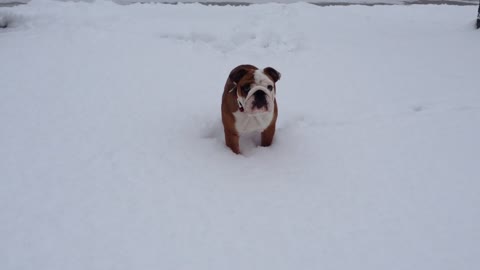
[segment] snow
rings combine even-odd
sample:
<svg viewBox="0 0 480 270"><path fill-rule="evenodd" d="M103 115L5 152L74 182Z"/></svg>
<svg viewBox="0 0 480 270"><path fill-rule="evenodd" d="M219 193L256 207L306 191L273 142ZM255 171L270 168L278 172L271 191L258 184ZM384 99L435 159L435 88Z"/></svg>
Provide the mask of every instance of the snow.
<svg viewBox="0 0 480 270"><path fill-rule="evenodd" d="M30 0L0 0L0 5L3 4L25 4L30 2Z"/></svg>
<svg viewBox="0 0 480 270"><path fill-rule="evenodd" d="M139 3L168 3L172 4L185 3L203 3L211 5L213 4L220 5L240 5L255 4L278 3L295 3L304 2L313 3L321 5L344 5L357 4L368 5L385 4L392 5L415 4L443 4L466 5L478 5L478 0L309 0L305 1L299 0L107 0L120 4L125 5ZM0 0L0 6L3 4L15 4L13 5L29 3L32 0ZM106 0L56 0L54 1L75 2L83 2L108 1Z"/></svg>
<svg viewBox="0 0 480 270"><path fill-rule="evenodd" d="M0 270L27 269L343 269L475 269L480 263L480 163L480 99L478 71L480 35L473 27L476 11L474 7L430 6L319 7L306 4L272 4L243 7L188 5L121 5L100 1L93 3L33 1L26 5L0 9L0 13L15 18L16 23L0 31ZM234 155L224 144L220 115L220 101L225 81L233 66L249 63L260 67L271 66L283 74L277 85L279 112L275 141L270 148L256 147L254 137L242 141L243 155Z"/></svg>

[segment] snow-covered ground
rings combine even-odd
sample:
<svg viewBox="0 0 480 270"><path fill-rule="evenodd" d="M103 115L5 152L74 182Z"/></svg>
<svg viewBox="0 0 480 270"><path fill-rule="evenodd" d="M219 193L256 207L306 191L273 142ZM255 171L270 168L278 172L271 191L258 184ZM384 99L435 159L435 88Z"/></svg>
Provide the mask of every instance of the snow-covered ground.
<svg viewBox="0 0 480 270"><path fill-rule="evenodd" d="M203 3L211 5L239 5L254 4L277 3L294 3L303 2L314 3L320 5L348 5L352 4L371 5L385 4L390 5L417 4L440 4L463 5L478 5L478 0L108 0L120 4L145 3ZM29 3L32 0L0 0L0 7L3 3L5 5ZM106 1L106 0L56 0L54 1L75 2L83 2ZM36 0L40 2L45 0Z"/></svg>
<svg viewBox="0 0 480 270"><path fill-rule="evenodd" d="M473 5L478 4L478 0L110 0L116 3L122 4L141 3L198 3L196 2L213 4L217 3L224 4L226 3L231 4L246 4L253 3L257 4L274 3L292 3L305 2L323 5L368 4L366 5L382 4L395 5L410 4L414 4L418 3L423 4L437 3L440 4ZM5 1L17 1L15 0L2 0ZM73 1L71 0L59 0L62 1ZM81 0L84 1L94 1L92 0Z"/></svg>
<svg viewBox="0 0 480 270"><path fill-rule="evenodd" d="M475 7L433 6L318 7L306 4L273 4L244 7L210 7L199 5L118 5L108 2L87 3L34 1L27 5L0 9L0 13L11 23L0 31L0 270L35 269L61 270L110 269L223 269L406 269L477 269L480 264L480 78L478 74L480 33L474 29ZM275 67L284 76L278 83L279 121L274 144L268 148L257 147L252 140L243 140L243 155L237 156L225 147L220 119L220 99L226 77L234 66L245 63Z"/></svg>

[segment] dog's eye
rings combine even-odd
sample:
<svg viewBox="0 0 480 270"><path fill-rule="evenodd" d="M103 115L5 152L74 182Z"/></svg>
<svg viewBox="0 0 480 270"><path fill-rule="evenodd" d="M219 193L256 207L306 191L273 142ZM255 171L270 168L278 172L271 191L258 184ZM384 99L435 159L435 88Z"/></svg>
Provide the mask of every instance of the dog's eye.
<svg viewBox="0 0 480 270"><path fill-rule="evenodd" d="M250 90L250 85L245 85L247 86L243 86L242 89L244 92L248 93Z"/></svg>
<svg viewBox="0 0 480 270"><path fill-rule="evenodd" d="M273 86L272 85L268 85L267 88L268 90L272 91L273 90Z"/></svg>

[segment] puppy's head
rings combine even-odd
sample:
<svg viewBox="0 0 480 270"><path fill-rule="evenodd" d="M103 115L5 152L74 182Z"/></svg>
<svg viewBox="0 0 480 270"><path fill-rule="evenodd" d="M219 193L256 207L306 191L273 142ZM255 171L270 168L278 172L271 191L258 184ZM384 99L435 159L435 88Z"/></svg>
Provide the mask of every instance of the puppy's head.
<svg viewBox="0 0 480 270"><path fill-rule="evenodd" d="M260 70L253 66L249 65L241 65L230 72L229 79L236 84L235 90L237 95L237 99L239 103L239 107L243 107L244 112L248 114L255 114L260 113L273 112L276 92L276 87L275 83L280 79L281 74L273 68L269 67Z"/></svg>

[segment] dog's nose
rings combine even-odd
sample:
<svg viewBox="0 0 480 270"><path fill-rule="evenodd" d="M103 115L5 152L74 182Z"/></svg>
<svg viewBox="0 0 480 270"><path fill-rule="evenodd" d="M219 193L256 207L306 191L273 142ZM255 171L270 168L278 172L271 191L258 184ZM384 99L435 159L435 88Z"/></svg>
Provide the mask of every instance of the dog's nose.
<svg viewBox="0 0 480 270"><path fill-rule="evenodd" d="M261 91L258 91L254 93L255 100L254 105L254 107L261 108L267 105L266 95L265 92Z"/></svg>
<svg viewBox="0 0 480 270"><path fill-rule="evenodd" d="M258 90L260 91L255 92L254 94L255 98L258 98L265 97L265 95L266 95L264 91Z"/></svg>

